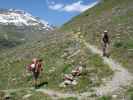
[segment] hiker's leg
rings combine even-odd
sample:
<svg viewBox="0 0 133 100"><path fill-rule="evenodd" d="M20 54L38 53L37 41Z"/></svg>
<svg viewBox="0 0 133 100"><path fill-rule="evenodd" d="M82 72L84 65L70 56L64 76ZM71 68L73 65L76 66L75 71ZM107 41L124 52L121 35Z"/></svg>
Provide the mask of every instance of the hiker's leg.
<svg viewBox="0 0 133 100"><path fill-rule="evenodd" d="M35 79L34 87L37 88L37 79Z"/></svg>
<svg viewBox="0 0 133 100"><path fill-rule="evenodd" d="M35 72L35 87L37 88L39 84L38 79L40 73L39 72Z"/></svg>
<svg viewBox="0 0 133 100"><path fill-rule="evenodd" d="M110 55L109 48L109 44L107 44L106 49L106 56L109 57Z"/></svg>
<svg viewBox="0 0 133 100"><path fill-rule="evenodd" d="M36 84L35 82L35 87L37 87L38 83L38 74L39 73L35 72L35 80Z"/></svg>
<svg viewBox="0 0 133 100"><path fill-rule="evenodd" d="M39 80L40 72L37 72L37 77L36 75L37 79L37 85L41 84L40 83L40 78Z"/></svg>
<svg viewBox="0 0 133 100"><path fill-rule="evenodd" d="M102 50L103 52L103 56L106 56L106 44L104 42Z"/></svg>
<svg viewBox="0 0 133 100"><path fill-rule="evenodd" d="M33 72L33 84L36 89L37 86L37 73L35 72Z"/></svg>
<svg viewBox="0 0 133 100"><path fill-rule="evenodd" d="M33 86L37 85L36 84L36 81L34 73L33 75Z"/></svg>
<svg viewBox="0 0 133 100"><path fill-rule="evenodd" d="M104 48L104 56L108 57L108 43L105 43Z"/></svg>

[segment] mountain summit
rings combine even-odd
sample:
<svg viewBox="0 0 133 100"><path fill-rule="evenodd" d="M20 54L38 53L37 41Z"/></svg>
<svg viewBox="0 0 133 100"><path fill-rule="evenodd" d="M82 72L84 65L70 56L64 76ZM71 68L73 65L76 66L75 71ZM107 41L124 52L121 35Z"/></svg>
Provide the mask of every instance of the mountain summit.
<svg viewBox="0 0 133 100"><path fill-rule="evenodd" d="M40 26L45 29L46 28L52 29L50 28L52 28L48 23L47 21L41 20L41 19L37 17L33 17L31 14L26 12L22 10L10 9L0 9L0 24L4 25L8 25L23 26Z"/></svg>

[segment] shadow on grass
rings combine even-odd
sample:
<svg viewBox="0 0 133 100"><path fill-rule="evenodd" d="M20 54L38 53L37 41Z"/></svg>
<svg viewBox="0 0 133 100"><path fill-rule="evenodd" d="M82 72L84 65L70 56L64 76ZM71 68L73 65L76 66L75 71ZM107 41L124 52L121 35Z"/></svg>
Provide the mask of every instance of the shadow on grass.
<svg viewBox="0 0 133 100"><path fill-rule="evenodd" d="M45 85L47 86L48 84L48 82L44 82L40 83L37 87L40 88Z"/></svg>

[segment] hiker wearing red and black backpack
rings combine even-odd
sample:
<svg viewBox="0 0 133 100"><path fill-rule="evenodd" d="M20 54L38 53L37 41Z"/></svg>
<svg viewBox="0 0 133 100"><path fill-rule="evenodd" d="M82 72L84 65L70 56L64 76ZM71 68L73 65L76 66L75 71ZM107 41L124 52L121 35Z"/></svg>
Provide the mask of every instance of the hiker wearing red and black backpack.
<svg viewBox="0 0 133 100"><path fill-rule="evenodd" d="M39 60L35 58L31 61L33 62L28 66L28 70L32 72L33 78L33 83L35 87L36 88L38 84L38 78L42 70L43 70L42 65L42 60L41 59Z"/></svg>

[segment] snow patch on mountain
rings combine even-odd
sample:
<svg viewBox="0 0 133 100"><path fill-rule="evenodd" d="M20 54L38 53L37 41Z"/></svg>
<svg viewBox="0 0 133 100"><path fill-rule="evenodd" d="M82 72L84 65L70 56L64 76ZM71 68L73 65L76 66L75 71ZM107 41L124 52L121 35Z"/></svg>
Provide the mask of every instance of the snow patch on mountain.
<svg viewBox="0 0 133 100"><path fill-rule="evenodd" d="M32 15L22 10L9 9L7 10L0 10L0 24L8 25L12 24L18 26L25 26L23 25L28 26L41 26L43 28L50 28L52 27L48 24L49 23L45 21L32 16Z"/></svg>

